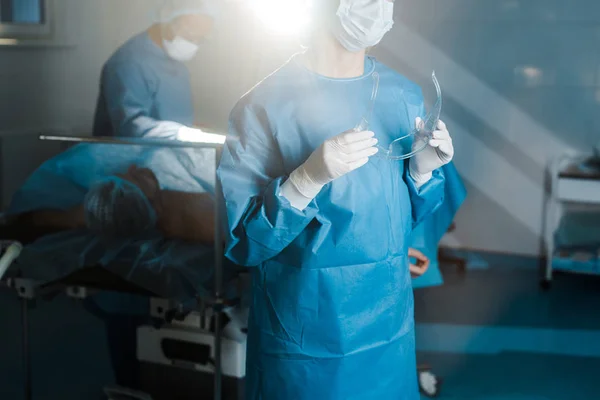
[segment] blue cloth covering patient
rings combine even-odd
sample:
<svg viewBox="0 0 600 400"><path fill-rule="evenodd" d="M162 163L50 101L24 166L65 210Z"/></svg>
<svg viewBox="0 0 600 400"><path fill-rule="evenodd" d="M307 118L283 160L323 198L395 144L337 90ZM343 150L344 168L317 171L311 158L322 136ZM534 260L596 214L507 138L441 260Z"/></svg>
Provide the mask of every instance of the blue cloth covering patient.
<svg viewBox="0 0 600 400"><path fill-rule="evenodd" d="M23 270L25 276L45 281L59 279L80 268L99 264L147 289L169 297L184 298L198 294L206 294L211 290L214 253L213 247L164 239L158 231L151 231L139 236L109 240L98 236L86 230L82 232L63 232L47 236L26 247L19 258L17 265ZM131 164L151 168L157 177L162 189L196 192L214 192L215 156L213 150L182 149L165 149L152 147L90 144L79 144L46 162L36 170L14 196L7 214L12 215L35 210L48 209L64 210L83 203L89 188L108 179L117 181L113 174L125 172Z"/></svg>

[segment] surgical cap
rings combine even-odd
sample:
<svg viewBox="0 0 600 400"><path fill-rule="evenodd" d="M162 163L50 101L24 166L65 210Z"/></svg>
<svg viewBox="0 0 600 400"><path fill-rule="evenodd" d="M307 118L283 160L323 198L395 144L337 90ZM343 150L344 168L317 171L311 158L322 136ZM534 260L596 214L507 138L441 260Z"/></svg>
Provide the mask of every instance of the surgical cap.
<svg viewBox="0 0 600 400"><path fill-rule="evenodd" d="M154 227L157 222L157 214L149 200L139 187L134 184L119 177L114 176L102 180L94 184L87 193L84 200L84 208L86 225L91 231L109 237L124 237L137 235Z"/></svg>
<svg viewBox="0 0 600 400"><path fill-rule="evenodd" d="M170 22L178 17L186 15L192 15L199 14L206 15L214 19L217 17L218 11L218 7L217 2L220 0L166 0L160 10L159 15L159 22L164 23Z"/></svg>

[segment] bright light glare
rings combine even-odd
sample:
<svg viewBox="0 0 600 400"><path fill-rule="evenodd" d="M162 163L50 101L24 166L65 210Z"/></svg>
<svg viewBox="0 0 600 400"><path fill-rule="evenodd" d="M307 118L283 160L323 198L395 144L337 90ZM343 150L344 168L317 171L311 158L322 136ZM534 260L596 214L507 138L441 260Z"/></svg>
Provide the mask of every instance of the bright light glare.
<svg viewBox="0 0 600 400"><path fill-rule="evenodd" d="M185 128L180 129L177 135L177 140L185 142L203 143L210 144L224 144L227 136L219 134L204 132L198 129L192 128Z"/></svg>
<svg viewBox="0 0 600 400"><path fill-rule="evenodd" d="M265 24L267 28L277 33L286 35L299 33L305 29L309 22L309 0L251 0L251 6L257 14L260 20Z"/></svg>

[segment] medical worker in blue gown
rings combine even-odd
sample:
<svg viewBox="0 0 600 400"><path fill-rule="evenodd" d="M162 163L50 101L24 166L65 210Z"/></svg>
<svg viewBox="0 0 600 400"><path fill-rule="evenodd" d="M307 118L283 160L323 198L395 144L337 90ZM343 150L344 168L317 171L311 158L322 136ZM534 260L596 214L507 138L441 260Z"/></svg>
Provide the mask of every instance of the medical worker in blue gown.
<svg viewBox="0 0 600 400"><path fill-rule="evenodd" d="M135 36L118 49L103 66L93 131L94 136L114 136L176 138L197 133L192 127L194 123L194 112L191 85L189 72L184 63L193 59L198 53L205 38L211 32L217 11L218 0L168 0L161 9L159 22L153 25L147 30Z"/></svg>
<svg viewBox="0 0 600 400"><path fill-rule="evenodd" d="M247 355L247 400L289 400L342 399L413 400L419 398L416 372L412 285L407 254L412 227L434 211L443 201L444 177L441 168L452 160L454 149L444 122L440 122L428 147L407 161L394 161L376 156L376 136L383 147L412 130L425 112L420 87L364 53L367 48L376 45L393 25L393 2L388 0L323 0L316 2L318 18L307 51L296 56L243 97L232 111L229 135L218 172L227 213L228 231L226 254L233 262L251 267L253 279ZM375 71L380 75L380 89L368 132L352 132L368 107Z"/></svg>

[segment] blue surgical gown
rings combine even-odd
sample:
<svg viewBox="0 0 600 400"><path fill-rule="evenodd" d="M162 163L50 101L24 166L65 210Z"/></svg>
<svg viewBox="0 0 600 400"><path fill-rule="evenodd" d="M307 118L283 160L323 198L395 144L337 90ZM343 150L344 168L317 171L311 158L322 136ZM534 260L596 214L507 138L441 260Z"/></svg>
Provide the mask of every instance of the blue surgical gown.
<svg viewBox="0 0 600 400"><path fill-rule="evenodd" d="M402 76L371 58L366 58L364 75L354 79L330 79L313 73L303 67L297 56L239 100L231 114L229 134L218 172L228 220L226 256L236 263L252 267L252 296L247 349L247 400L378 399L419 399L416 372L412 289L407 253L412 227L439 206L443 199L443 172L435 171L431 180L418 190L407 173L404 162L372 158L368 164L328 184L304 211L295 210L280 194L281 184L323 141L355 126L367 109L373 86L372 74L377 70L381 82L371 126L384 145L413 129L415 116L423 115L423 100L420 88Z"/></svg>
<svg viewBox="0 0 600 400"><path fill-rule="evenodd" d="M430 261L430 266L426 273L419 277L413 280L413 288L419 288L437 286L443 284L443 278L439 267L438 252L438 244L450 226L458 210L464 201L467 194L466 189L453 163L451 163L443 167L445 181L444 186L444 202L434 213L426 218L417 226L414 229L411 236L411 247L421 251Z"/></svg>
<svg viewBox="0 0 600 400"><path fill-rule="evenodd" d="M183 125L190 126L194 123L194 113L189 72L185 65L168 57L166 53L151 40L146 31L132 38L117 50L106 63L103 68L93 130L93 136L150 137L173 138Z"/></svg>

